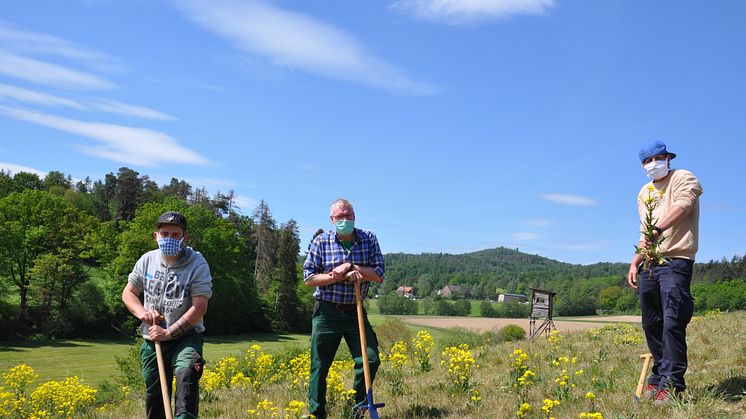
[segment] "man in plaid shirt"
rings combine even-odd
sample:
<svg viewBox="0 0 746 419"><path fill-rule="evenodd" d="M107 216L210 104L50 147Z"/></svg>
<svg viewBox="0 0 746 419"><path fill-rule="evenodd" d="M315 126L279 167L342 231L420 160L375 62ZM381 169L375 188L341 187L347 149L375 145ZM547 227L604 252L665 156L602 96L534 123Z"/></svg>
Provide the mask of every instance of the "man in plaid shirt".
<svg viewBox="0 0 746 419"><path fill-rule="evenodd" d="M326 379L340 342L343 337L355 362L353 387L355 391L356 409L366 404L366 392L358 328L354 282L361 282L361 297L366 297L369 281L381 283L384 273L384 260L376 237L372 232L354 227L355 216L352 204L347 199L338 199L330 206L330 219L335 228L319 235L312 242L304 267L304 281L307 286L316 288L314 295L316 299L312 321L311 350L311 369L309 387L309 410L317 419L325 419L326 392L327 386ZM364 311L364 321L367 344L367 351L372 380L380 364L377 338Z"/></svg>

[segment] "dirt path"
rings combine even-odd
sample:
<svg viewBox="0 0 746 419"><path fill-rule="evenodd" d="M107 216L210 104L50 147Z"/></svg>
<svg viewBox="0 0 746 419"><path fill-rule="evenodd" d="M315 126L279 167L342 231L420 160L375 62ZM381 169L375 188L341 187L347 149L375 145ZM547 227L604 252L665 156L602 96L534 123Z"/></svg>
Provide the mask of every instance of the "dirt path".
<svg viewBox="0 0 746 419"><path fill-rule="evenodd" d="M528 332L529 330L529 319L525 318L517 319L490 318L478 317L459 317L437 316L403 316L402 320L411 324L440 328L461 327L478 330L480 332L492 330L496 330L508 324L513 324L521 326ZM640 316L611 316L607 317L597 316L590 316L587 317L562 318L562 320L554 320L555 327L561 331L581 330L601 327L605 324L619 322L623 322L640 323ZM537 328L542 322L542 320L537 320Z"/></svg>

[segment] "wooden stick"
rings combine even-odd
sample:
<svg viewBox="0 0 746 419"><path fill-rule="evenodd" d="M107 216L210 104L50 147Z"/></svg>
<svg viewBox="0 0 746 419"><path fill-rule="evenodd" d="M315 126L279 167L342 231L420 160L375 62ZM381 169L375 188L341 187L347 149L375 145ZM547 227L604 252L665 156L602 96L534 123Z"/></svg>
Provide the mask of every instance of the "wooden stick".
<svg viewBox="0 0 746 419"><path fill-rule="evenodd" d="M355 281L355 290L357 309L358 324L361 347L362 360L363 364L366 392L367 393L370 389L372 385L370 369L368 360L367 347L363 314L363 309L361 297L361 288L360 281Z"/></svg>
<svg viewBox="0 0 746 419"><path fill-rule="evenodd" d="M643 388L645 380L647 374L650 361L652 358L652 353L640 354L640 359L644 359L643 365L639 379L636 391L636 395L638 399L642 396Z"/></svg>
<svg viewBox="0 0 746 419"><path fill-rule="evenodd" d="M172 414L170 402L170 396L168 390L168 386L162 352L161 344L158 340L155 343L157 362L159 373L160 384L166 418L169 419L173 419Z"/></svg>

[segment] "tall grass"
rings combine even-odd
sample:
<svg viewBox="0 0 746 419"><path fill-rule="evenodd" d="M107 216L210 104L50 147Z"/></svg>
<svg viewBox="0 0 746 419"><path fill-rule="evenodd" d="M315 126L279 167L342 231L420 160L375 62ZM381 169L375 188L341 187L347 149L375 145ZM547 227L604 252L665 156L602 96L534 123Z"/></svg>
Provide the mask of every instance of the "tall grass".
<svg viewBox="0 0 746 419"><path fill-rule="evenodd" d="M634 401L633 397L642 364L639 355L647 352L640 326L615 324L577 333L556 333L549 339L496 343L491 339L483 339L483 346L440 349L436 339L429 368L419 368L412 351L417 335L402 334L401 344L392 344L401 325L385 325L384 361L374 384L376 402L385 402L386 406L378 410L382 418L573 418L588 417L621 418L721 418L746 417L746 333L742 326L746 320L746 312L697 316L688 328L689 370L686 377L689 388L681 397L664 406L656 406L648 400ZM284 368L286 372L256 380L257 371L271 371L268 365L248 365L246 376L251 376L254 384L230 386L213 391L201 404L201 417L231 418L268 417L270 410L262 410L261 406L273 406L278 417L298 417L304 412L290 402L306 402L306 377L293 381L287 367L274 366L276 373ZM142 395L130 394L118 403L85 412L85 417L116 418L142 417L143 409ZM349 404L340 399L329 412L332 418L348 418ZM340 365L345 392L351 385L350 364ZM207 366L214 371L218 363L216 359ZM440 337L452 342L452 337L447 333ZM251 359L258 359L255 348Z"/></svg>

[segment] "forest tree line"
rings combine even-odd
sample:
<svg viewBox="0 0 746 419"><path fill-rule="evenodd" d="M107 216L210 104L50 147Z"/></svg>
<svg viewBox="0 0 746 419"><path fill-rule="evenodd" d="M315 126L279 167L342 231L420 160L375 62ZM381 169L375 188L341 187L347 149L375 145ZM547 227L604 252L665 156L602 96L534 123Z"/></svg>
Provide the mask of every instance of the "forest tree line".
<svg viewBox="0 0 746 419"><path fill-rule="evenodd" d="M127 312L121 300L121 293L134 264L142 254L157 247L153 237L155 222L161 213L172 209L184 213L189 221L189 244L204 255L210 265L214 291L205 320L209 334L234 334L258 331L306 331L310 326L311 289L302 285L298 263L300 241L297 223L292 219L280 224L274 219L266 202L262 201L250 216L242 215L235 206L233 192L208 195L204 188L193 189L187 182L173 178L169 184L161 186L131 169L124 167L98 181L87 179L75 182L60 172L52 171L42 178L32 173L20 172L13 175L0 171L0 289L0 337L40 335L50 337L76 337L134 333L137 320Z"/></svg>
<svg viewBox="0 0 746 419"><path fill-rule="evenodd" d="M313 290L304 286L301 277L302 258L298 226L294 219L278 224L264 200L248 215L243 215L232 191L212 195L175 177L163 186L131 169L124 167L100 180L75 180L55 170L42 177L21 171L13 175L0 170L0 306L0 337L23 336L77 337L134 333L137 321L128 313L119 299L127 277L139 256L157 246L152 236L157 215L168 210L182 211L189 219L189 243L207 258L212 272L214 292L206 319L209 334L233 334L257 331L306 331L310 326ZM530 294L530 287L557 291L555 315L638 312L639 307L634 291L626 285L627 263L568 264L502 247L459 255L427 253L421 255L386 253L386 274L383 284L372 289L382 296L393 295L400 285L413 286L423 310L415 311L411 303L387 302L408 312L454 315L466 311L466 305L443 304L437 292L446 285L457 285L460 291L451 300L495 300L500 293ZM692 288L697 309L746 310L746 257L736 257L696 264ZM515 309L491 310L484 305L483 316L520 315Z"/></svg>

